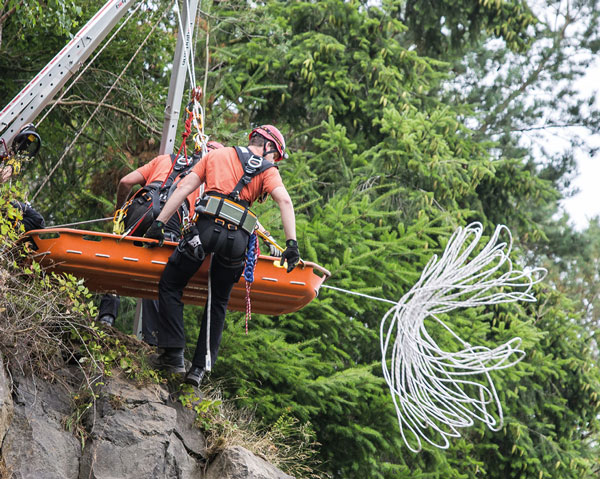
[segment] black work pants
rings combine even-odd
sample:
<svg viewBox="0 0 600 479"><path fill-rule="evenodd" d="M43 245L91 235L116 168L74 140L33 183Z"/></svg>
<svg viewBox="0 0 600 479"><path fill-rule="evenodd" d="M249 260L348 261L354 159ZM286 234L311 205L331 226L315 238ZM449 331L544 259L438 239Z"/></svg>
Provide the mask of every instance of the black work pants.
<svg viewBox="0 0 600 479"><path fill-rule="evenodd" d="M113 294L107 293L101 296L99 307L98 319L105 315L109 315L116 319L118 312L120 304L120 296Z"/></svg>
<svg viewBox="0 0 600 479"><path fill-rule="evenodd" d="M158 327L159 319L159 303L157 299L153 299L143 298L141 303L142 305L142 317L141 315L142 327L141 332L143 341L152 346L156 346L157 344Z"/></svg>
<svg viewBox="0 0 600 479"><path fill-rule="evenodd" d="M15 201L11 203L15 207L21 210L23 217L22 221L24 228L26 232L32 230L41 229L45 228L45 221L42 215L36 210L27 202L24 203L22 202Z"/></svg>
<svg viewBox="0 0 600 479"><path fill-rule="evenodd" d="M142 328L141 332L143 341L152 346L157 346L157 338L159 310L159 304L157 299L142 298ZM120 305L120 296L111 293L107 293L101 296L99 307L98 319L105 315L110 315L115 319L117 318ZM172 219L177 218L176 223L169 222L170 227L165 232L165 239L171 241L177 241L180 236L178 215L173 215ZM142 236L136 232L133 236ZM176 225L176 230L173 225Z"/></svg>
<svg viewBox="0 0 600 479"><path fill-rule="evenodd" d="M202 219L197 223L201 239L207 253L214 253L211 259L210 276L210 297L205 306L199 335L192 364L203 369L209 366L206 362L207 352L210 349L211 367L216 361L224 325L226 310L233 286L240 278L243 268L243 261L249 234L239 229L234 231L225 226L216 225L212 220ZM185 346L185 335L183 317L183 292L187 284L203 263L192 258L176 249L169 259L159 283L159 311L158 346L164 348L181 348ZM207 331L210 325L210 346L207 348ZM210 322L207 320L210 311ZM210 309L207 307L210 300Z"/></svg>
<svg viewBox="0 0 600 479"><path fill-rule="evenodd" d="M147 344L155 346L157 343L157 336L159 309L158 300L142 298L142 338ZM99 308L98 318L102 318L106 314L112 316L113 320L117 318L120 304L120 296L108 293L101 296Z"/></svg>

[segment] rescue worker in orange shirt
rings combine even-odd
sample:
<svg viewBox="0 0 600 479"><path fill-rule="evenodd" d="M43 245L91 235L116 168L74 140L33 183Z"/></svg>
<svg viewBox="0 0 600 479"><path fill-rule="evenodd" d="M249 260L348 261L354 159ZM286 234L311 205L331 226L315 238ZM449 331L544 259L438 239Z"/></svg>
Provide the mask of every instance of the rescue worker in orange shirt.
<svg viewBox="0 0 600 479"><path fill-rule="evenodd" d="M170 257L159 283L159 307L158 342L161 353L150 360L154 368L173 373L185 373L184 356L185 339L182 295L187 283L203 263L206 254L214 253L209 271L209 295L204 310L201 327L191 366L183 381L197 387L216 360L224 326L225 315L232 288L241 276L249 237L256 227L257 219L249 208L256 199L269 194L279 206L286 240L286 248L282 255L281 262L287 261L287 272L291 272L300 259L296 236L294 208L275 163L287 156L285 149L285 141L278 129L271 125L265 125L252 130L248 147L226 148L210 152L199 161L167 202L159 216L145 234L146 238L156 239L161 246L165 236L165 226L183 199L204 182L205 193L196 209L198 216L196 224L183 234L187 255L178 247Z"/></svg>
<svg viewBox="0 0 600 479"><path fill-rule="evenodd" d="M160 155L144 165L121 178L117 187L116 212L121 208L126 209L126 215L123 221L123 228L115 224L114 234L122 234L127 230L131 236L142 236L158 215L167 198L200 157L197 152L191 158L180 157L174 160L175 155ZM150 345L157 345L156 333L158 310L158 301L144 298L142 302L142 339ZM98 317L100 322L112 326L117 316L120 302L119 296L112 294L106 294L101 297ZM180 225L183 219L193 207L193 203L184 202L166 225L165 232L166 240L178 242L181 236ZM207 146L208 151L224 147L216 141L208 141ZM142 185L125 207L126 201L134 185Z"/></svg>

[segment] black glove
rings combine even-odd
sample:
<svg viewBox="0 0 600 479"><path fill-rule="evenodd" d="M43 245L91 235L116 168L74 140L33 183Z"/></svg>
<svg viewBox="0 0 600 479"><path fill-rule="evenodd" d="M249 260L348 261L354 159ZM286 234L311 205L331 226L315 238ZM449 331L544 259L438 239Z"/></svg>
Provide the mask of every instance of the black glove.
<svg viewBox="0 0 600 479"><path fill-rule="evenodd" d="M179 250L194 260L199 261L203 261L205 257L205 253L196 225L190 225L184 232L183 240L178 245Z"/></svg>
<svg viewBox="0 0 600 479"><path fill-rule="evenodd" d="M287 270L289 274L295 267L300 259L297 241L291 239L286 241L286 248L283 253L280 262L281 266L286 260L288 265Z"/></svg>
<svg viewBox="0 0 600 479"><path fill-rule="evenodd" d="M158 240L158 246L163 246L165 237L164 232L164 223L160 221L155 220L148 229L144 235L144 238L154 239ZM148 247L151 248L157 245L154 243L150 243L144 242L144 247Z"/></svg>

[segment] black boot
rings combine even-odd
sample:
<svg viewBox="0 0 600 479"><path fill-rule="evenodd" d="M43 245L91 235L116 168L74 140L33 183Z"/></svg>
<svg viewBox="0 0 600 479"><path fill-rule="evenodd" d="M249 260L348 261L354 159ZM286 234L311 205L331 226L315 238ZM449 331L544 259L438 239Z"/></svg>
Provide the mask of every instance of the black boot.
<svg viewBox="0 0 600 479"><path fill-rule="evenodd" d="M203 379L205 373L204 369L196 366L192 366L185 376L184 382L193 386L198 387Z"/></svg>
<svg viewBox="0 0 600 479"><path fill-rule="evenodd" d="M99 318L99 322L104 325L111 327L113 326L115 320L114 316L113 316L109 314L105 314Z"/></svg>
<svg viewBox="0 0 600 479"><path fill-rule="evenodd" d="M149 357L149 364L154 369L161 370L168 373L181 374L186 372L184 364L184 348L163 348L161 354L153 355Z"/></svg>

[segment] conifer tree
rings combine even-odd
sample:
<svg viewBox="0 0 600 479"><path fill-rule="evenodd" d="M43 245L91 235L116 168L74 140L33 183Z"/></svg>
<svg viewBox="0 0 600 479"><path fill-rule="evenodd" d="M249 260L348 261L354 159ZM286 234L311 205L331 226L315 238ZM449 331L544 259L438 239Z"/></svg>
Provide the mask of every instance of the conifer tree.
<svg viewBox="0 0 600 479"><path fill-rule="evenodd" d="M227 144L243 144L252 125L275 123L287 137L290 156L279 168L294 201L302 258L320 263L333 273L327 284L395 301L415 283L431 255L442 251L453 229L476 219L490 231L497 222L510 224L518 245L513 260L524 265L539 248L531 242L552 234L552 211L568 168L563 163L541 171L531 160L531 151L506 132L525 127L532 116L523 113L493 88L483 88L466 74L481 66L474 78L481 81L490 50L477 49L489 38L504 38L509 48L497 56L498 66L513 58L526 59L534 18L524 2L463 0L458 2L408 2L392 0L379 3L337 0L251 3L239 0L204 5L196 45L209 44L206 102L207 122L215 139ZM300 312L277 317L254 314L246 337L241 314L229 313L219 359L210 379L222 379L227 393L241 405L253 408L260 419L272 424L285 412L312 424L321 447L324 471L334 478L518 478L522 477L593 478L598 473L598 374L591 334L581 326L580 311L561 291L554 291L545 284L536 289L537 304L495 306L465 310L443 317L460 337L474 344L493 347L515 336L522 337L526 360L494 376L505 410L505 427L493 433L478 423L444 451L427 446L421 454L411 454L402 442L389 394L381 372L378 325L387 306L362 297L342 295L322 288L319 297ZM156 148L175 37L174 16L165 18L161 35L146 46L113 99L136 118L109 108L62 165L39 201L54 219L100 217L112 208L115 193L106 187L109 169L115 175L139 165ZM41 131L47 140L46 151L26 173L33 186L46 174L91 110L83 103L59 105ZM107 82L140 43L150 27L143 22L126 28L127 39L108 49L95 73L76 89L72 99L101 99ZM23 57L33 68L48 61L49 52L66 42L64 32L49 29L43 43L35 31L9 19L4 25L0 68L29 49L6 40L20 33L45 48L36 56ZM282 243L278 210L268 203L257 208L261 220ZM78 2L81 12L68 3L66 25L85 21L94 9L93 2ZM24 71L0 80L0 92L11 98L28 75ZM190 338L196 338L196 311L189 310L185 319ZM157 9L167 2L148 2L149 15L155 19ZM205 65L204 48L196 48L196 65ZM551 53L562 60L567 51L562 43ZM443 338L443 331L431 324L431 333ZM577 277L563 290L573 293ZM458 64L466 73L457 78Z"/></svg>

